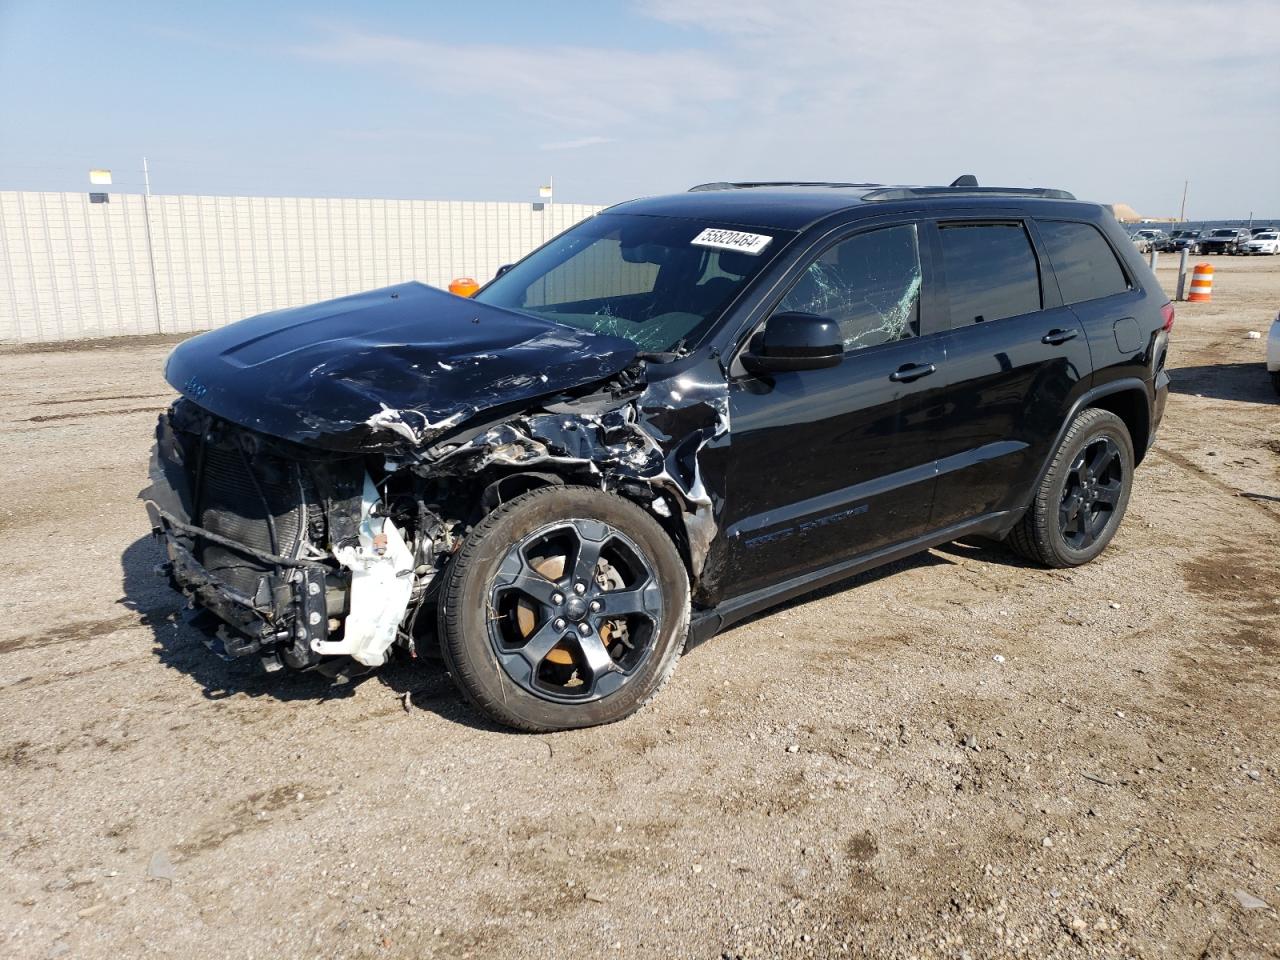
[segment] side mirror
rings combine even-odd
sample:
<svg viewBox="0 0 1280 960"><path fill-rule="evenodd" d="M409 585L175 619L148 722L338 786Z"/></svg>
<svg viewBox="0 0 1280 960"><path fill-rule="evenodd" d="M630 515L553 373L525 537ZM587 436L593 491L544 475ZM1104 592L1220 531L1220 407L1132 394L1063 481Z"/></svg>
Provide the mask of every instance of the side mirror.
<svg viewBox="0 0 1280 960"><path fill-rule="evenodd" d="M750 346L741 356L744 367L751 373L794 371L828 368L840 364L843 354L843 340L838 326L833 320L814 314L799 312L783 312L775 314L768 319L763 331L755 336Z"/></svg>
<svg viewBox="0 0 1280 960"><path fill-rule="evenodd" d="M500 277L512 268L515 265L509 262L498 267L494 278Z"/></svg>

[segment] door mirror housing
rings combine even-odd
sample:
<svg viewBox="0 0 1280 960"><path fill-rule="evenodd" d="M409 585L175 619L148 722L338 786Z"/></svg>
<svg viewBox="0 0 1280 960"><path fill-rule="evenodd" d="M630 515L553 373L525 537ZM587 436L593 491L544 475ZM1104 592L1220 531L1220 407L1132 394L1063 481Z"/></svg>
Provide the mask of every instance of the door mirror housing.
<svg viewBox="0 0 1280 960"><path fill-rule="evenodd" d="M751 373L812 370L832 367L840 363L843 355L843 341L838 324L831 319L815 314L800 312L779 312L768 319L762 332L754 336L749 347L742 355L743 366Z"/></svg>
<svg viewBox="0 0 1280 960"><path fill-rule="evenodd" d="M498 267L494 278L500 277L512 268L515 265L512 263L507 263Z"/></svg>

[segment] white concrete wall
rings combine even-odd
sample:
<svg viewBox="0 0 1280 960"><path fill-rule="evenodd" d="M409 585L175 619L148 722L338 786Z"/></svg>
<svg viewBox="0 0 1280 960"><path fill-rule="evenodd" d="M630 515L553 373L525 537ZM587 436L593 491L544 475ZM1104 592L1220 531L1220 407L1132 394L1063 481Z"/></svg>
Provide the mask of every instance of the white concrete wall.
<svg viewBox="0 0 1280 960"><path fill-rule="evenodd" d="M108 204L90 204L87 194L0 191L0 341L29 342L204 330L269 310L308 303L413 279L443 287L460 275L487 281L501 264L514 261L551 237L602 208L578 204L555 204L536 212L530 203L348 199L111 195ZM150 226L154 272L146 243Z"/></svg>

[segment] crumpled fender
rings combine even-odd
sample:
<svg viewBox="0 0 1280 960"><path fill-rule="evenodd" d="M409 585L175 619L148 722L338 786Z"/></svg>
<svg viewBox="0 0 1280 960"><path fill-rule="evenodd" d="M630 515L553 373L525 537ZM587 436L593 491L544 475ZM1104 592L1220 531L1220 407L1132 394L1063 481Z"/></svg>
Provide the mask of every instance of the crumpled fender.
<svg viewBox="0 0 1280 960"><path fill-rule="evenodd" d="M616 398L606 394L556 404L511 418L462 441L452 440L422 449L413 469L427 476L467 476L491 467L528 468L556 465L574 470L602 485L634 496L637 487L647 488L653 495L645 505L663 518L670 516L674 505L685 535L693 579L700 577L719 531L718 517L724 500L723 465L718 459L729 440L728 387L719 365L712 360L701 368L652 383Z"/></svg>

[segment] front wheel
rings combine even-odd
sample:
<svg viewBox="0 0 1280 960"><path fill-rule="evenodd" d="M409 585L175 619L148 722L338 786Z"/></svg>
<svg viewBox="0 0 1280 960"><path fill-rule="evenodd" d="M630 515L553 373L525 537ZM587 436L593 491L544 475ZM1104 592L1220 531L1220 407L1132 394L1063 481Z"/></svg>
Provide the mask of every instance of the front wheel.
<svg viewBox="0 0 1280 960"><path fill-rule="evenodd" d="M1070 426L1038 488L1030 508L1006 540L1015 551L1030 560L1053 568L1082 565L1096 558L1111 541L1123 517L1130 497L1135 457L1131 437L1122 419L1107 410L1092 408L1079 413Z"/></svg>
<svg viewBox="0 0 1280 960"><path fill-rule="evenodd" d="M671 674L686 639L690 613L689 578L672 539L654 519L629 500L586 487L557 486L537 489L512 500L490 513L471 531L447 569L439 607L440 636L446 664L467 699L497 722L526 731L552 731L609 723L633 714L656 694Z"/></svg>

